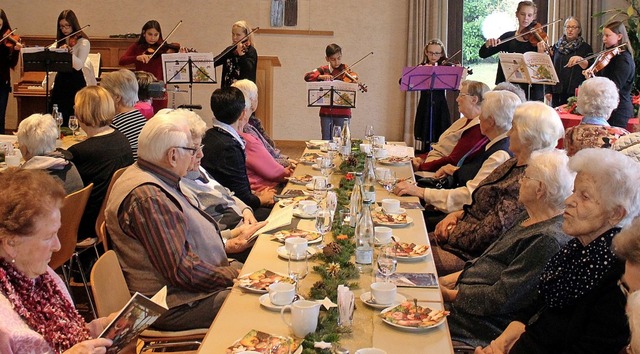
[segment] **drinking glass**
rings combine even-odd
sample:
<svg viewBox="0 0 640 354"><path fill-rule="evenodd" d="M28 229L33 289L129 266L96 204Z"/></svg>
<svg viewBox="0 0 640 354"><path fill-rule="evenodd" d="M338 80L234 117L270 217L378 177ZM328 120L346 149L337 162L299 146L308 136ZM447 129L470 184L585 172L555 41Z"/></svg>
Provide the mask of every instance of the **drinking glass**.
<svg viewBox="0 0 640 354"><path fill-rule="evenodd" d="M62 113L59 112L54 118L57 125L58 131L58 139L62 138L61 137L61 127L63 124L63 117Z"/></svg>
<svg viewBox="0 0 640 354"><path fill-rule="evenodd" d="M331 211L328 209L319 209L316 214L315 221L315 225L316 229L322 236L324 239L324 235L331 229L332 219Z"/></svg>
<svg viewBox="0 0 640 354"><path fill-rule="evenodd" d="M331 157L329 156L322 156L320 162L320 166L321 173L324 177L328 177L331 173L333 166L333 162Z"/></svg>
<svg viewBox="0 0 640 354"><path fill-rule="evenodd" d="M391 170L387 170L383 175L381 181L384 188L386 190L391 193L391 192L395 185L397 180L396 177L395 172Z"/></svg>
<svg viewBox="0 0 640 354"><path fill-rule="evenodd" d="M320 202L326 197L328 186L328 179L325 177L316 176L313 180L313 196L315 200L319 203Z"/></svg>
<svg viewBox="0 0 640 354"><path fill-rule="evenodd" d="M366 125L365 132L365 139L370 143L371 143L374 135L374 129L373 125Z"/></svg>
<svg viewBox="0 0 640 354"><path fill-rule="evenodd" d="M380 248L377 260L377 268L379 273L385 277L385 282L389 282L389 277L396 272L397 265L397 261L395 249L393 245L387 245Z"/></svg>
<svg viewBox="0 0 640 354"><path fill-rule="evenodd" d="M333 125L332 138L332 139L334 143L339 145L341 141L342 134L341 131L341 127L337 125L335 125L334 127Z"/></svg>
<svg viewBox="0 0 640 354"><path fill-rule="evenodd" d="M289 276L295 281L295 290L297 295L299 292L299 285L302 280L308 275L308 252L305 248L303 257L296 254L289 253L288 266L288 272Z"/></svg>
<svg viewBox="0 0 640 354"><path fill-rule="evenodd" d="M76 139L76 136L75 131L79 129L79 123L78 119L74 116L70 116L69 119L68 126L72 131L74 139Z"/></svg>

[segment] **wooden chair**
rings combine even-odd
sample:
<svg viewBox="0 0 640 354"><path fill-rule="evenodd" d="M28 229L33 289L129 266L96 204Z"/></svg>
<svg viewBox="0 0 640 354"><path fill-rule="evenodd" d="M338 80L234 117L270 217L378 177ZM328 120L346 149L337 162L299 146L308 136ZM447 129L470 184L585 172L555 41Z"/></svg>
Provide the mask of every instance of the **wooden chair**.
<svg viewBox="0 0 640 354"><path fill-rule="evenodd" d="M63 276L68 287L70 288L70 279L74 258L78 264L78 268L87 296L90 308L95 318L96 313L88 286L87 281L76 251L76 247L79 225L92 189L93 182L82 189L66 196L61 209L61 226L58 231L58 235L61 245L61 249L57 252L53 253L49 265L52 269L62 268Z"/></svg>
<svg viewBox="0 0 640 354"><path fill-rule="evenodd" d="M101 318L115 312L120 311L129 300L131 296L116 254L112 249L104 253L95 264L91 272L90 281L98 314ZM208 328L182 331L160 331L147 329L140 334L139 338L144 344L140 352L171 347L176 347L199 346L207 332Z"/></svg>

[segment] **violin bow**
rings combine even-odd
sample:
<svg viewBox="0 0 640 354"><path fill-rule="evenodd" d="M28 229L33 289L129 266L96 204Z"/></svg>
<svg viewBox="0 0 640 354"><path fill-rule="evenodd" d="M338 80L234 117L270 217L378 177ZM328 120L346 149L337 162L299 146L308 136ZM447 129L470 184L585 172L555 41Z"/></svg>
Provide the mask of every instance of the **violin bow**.
<svg viewBox="0 0 640 354"><path fill-rule="evenodd" d="M182 23L184 21L180 20L174 27L164 40L158 47L151 55L148 60L151 60L159 50L160 49L166 44L167 44L169 39L172 35L178 28Z"/></svg>
<svg viewBox="0 0 640 354"><path fill-rule="evenodd" d="M255 27L239 40L235 42L229 47L225 50L219 55L214 58L214 62L218 60L223 57L231 51L236 47L238 43L240 43L244 41L253 33L259 30L259 27Z"/></svg>
<svg viewBox="0 0 640 354"><path fill-rule="evenodd" d="M538 31L537 27L532 29L530 30L513 36L501 41L500 44L508 42L514 39L519 38L523 36L531 34ZM543 28L547 27L563 20L564 19L560 18L556 20L555 20L544 25L541 25L540 29Z"/></svg>
<svg viewBox="0 0 640 354"><path fill-rule="evenodd" d="M90 25L89 24L82 27L78 30L56 41L55 41L49 46L47 47L52 47L56 46L59 42L63 41L79 33L84 29L88 27L90 27Z"/></svg>
<svg viewBox="0 0 640 354"><path fill-rule="evenodd" d="M345 69L336 75L332 77L332 80L334 80L338 77L342 75L350 69L357 65L358 63L362 61L369 56L374 54L373 51L372 51L361 58L352 64L348 66L345 66Z"/></svg>
<svg viewBox="0 0 640 354"><path fill-rule="evenodd" d="M603 50L599 52L588 56L574 63L574 65L578 64L582 62L587 61L600 55L607 52L620 48L627 45L627 43L626 42L612 48ZM569 64L568 63L563 67L566 68L567 68Z"/></svg>
<svg viewBox="0 0 640 354"><path fill-rule="evenodd" d="M6 39L16 32L17 28L14 28L14 29L0 39L0 42L4 41Z"/></svg>

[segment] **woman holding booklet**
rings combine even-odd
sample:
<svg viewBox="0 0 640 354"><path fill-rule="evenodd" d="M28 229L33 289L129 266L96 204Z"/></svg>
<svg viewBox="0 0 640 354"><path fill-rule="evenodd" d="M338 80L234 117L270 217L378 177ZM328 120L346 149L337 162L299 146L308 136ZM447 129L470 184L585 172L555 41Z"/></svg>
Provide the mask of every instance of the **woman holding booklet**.
<svg viewBox="0 0 640 354"><path fill-rule="evenodd" d="M44 171L11 168L0 174L0 184L4 186L0 191L0 274L0 353L65 353L69 354L92 353L104 353L112 343L109 339L97 338L109 321L111 316L97 319L87 324L75 308L68 291L60 277L48 266L52 253L60 250L61 245L57 235L61 222L60 211L65 195L62 185Z"/></svg>

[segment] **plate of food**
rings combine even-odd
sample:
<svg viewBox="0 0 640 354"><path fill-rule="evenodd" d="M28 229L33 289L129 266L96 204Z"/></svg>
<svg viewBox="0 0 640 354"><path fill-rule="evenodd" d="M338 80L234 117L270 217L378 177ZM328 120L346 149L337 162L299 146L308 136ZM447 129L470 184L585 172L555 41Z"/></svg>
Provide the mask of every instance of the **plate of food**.
<svg viewBox="0 0 640 354"><path fill-rule="evenodd" d="M307 148L310 149L320 149L328 142L321 140L311 140L305 142Z"/></svg>
<svg viewBox="0 0 640 354"><path fill-rule="evenodd" d="M301 185L305 185L309 183L313 180L313 176L306 174L304 175L288 177L287 178L291 183Z"/></svg>
<svg viewBox="0 0 640 354"><path fill-rule="evenodd" d="M412 158L407 156L403 157L395 156L389 156L391 157L381 158L376 161L384 165L402 165L406 164L411 163Z"/></svg>
<svg viewBox="0 0 640 354"><path fill-rule="evenodd" d="M304 186L308 189L307 190L313 191L314 190L314 186L313 182L309 183ZM335 188L334 187L332 184L328 184L326 188L327 190L331 190Z"/></svg>
<svg viewBox="0 0 640 354"><path fill-rule="evenodd" d="M393 248L396 254L397 260L418 260L422 259L426 257L428 253L429 247L428 245L418 245L414 243L399 242L395 242Z"/></svg>
<svg viewBox="0 0 640 354"><path fill-rule="evenodd" d="M279 282L296 283L293 279L285 275L273 272L266 269L264 269L238 277L238 285L240 288L249 292L260 293L268 293L268 286L274 283Z"/></svg>
<svg viewBox="0 0 640 354"><path fill-rule="evenodd" d="M303 200L314 200L314 199L310 192L306 191L303 192L308 193L310 194L291 198L282 199L278 201L278 205L281 207L285 207L293 204L295 209L296 208L299 202Z"/></svg>
<svg viewBox="0 0 640 354"><path fill-rule="evenodd" d="M436 327L444 323L449 312L450 311L432 309L428 307L416 306L412 301L405 301L398 305L386 308L380 314L384 322L394 327L411 331L420 331Z"/></svg>
<svg viewBox="0 0 640 354"><path fill-rule="evenodd" d="M312 166L313 169L316 170L320 171L321 169L321 167L316 163L315 162ZM331 168L335 168L335 164L333 164L329 167Z"/></svg>
<svg viewBox="0 0 640 354"><path fill-rule="evenodd" d="M317 158L323 156L322 154L314 153L306 153L302 155L302 156L299 160L300 163L310 165L315 163Z"/></svg>
<svg viewBox="0 0 640 354"><path fill-rule="evenodd" d="M301 237L306 239L310 244L315 243L321 242L322 240L321 234L316 232L297 229L292 229L288 230L283 230L279 231L274 234L274 238L280 242L284 243L285 239L293 237Z"/></svg>
<svg viewBox="0 0 640 354"><path fill-rule="evenodd" d="M375 225L385 226L390 227L403 227L407 226L413 222L413 218L408 217L406 213L392 214L385 213L381 211L372 211L372 218Z"/></svg>
<svg viewBox="0 0 640 354"><path fill-rule="evenodd" d="M278 247L277 252L278 256L279 256L284 259L288 260L289 258L289 254L287 251L285 245ZM316 247L308 247L307 249L307 253L308 257L310 257L314 255L318 252ZM300 255L296 255L296 257L292 259L297 260L302 260L305 258Z"/></svg>
<svg viewBox="0 0 640 354"><path fill-rule="evenodd" d="M228 354L253 353L284 353L282 352L297 354L302 353L301 339L296 339L284 336L276 336L263 332L254 329L250 331L242 338L238 340L231 346L227 348L226 353Z"/></svg>
<svg viewBox="0 0 640 354"><path fill-rule="evenodd" d="M380 304L376 303L376 302L371 293L372 292L366 292L362 294L361 293L360 299L362 302L369 306L373 308L380 309L384 309L390 306L391 305L396 305L402 303L406 301L406 297L404 295L397 293L396 294L394 301L390 304Z"/></svg>

